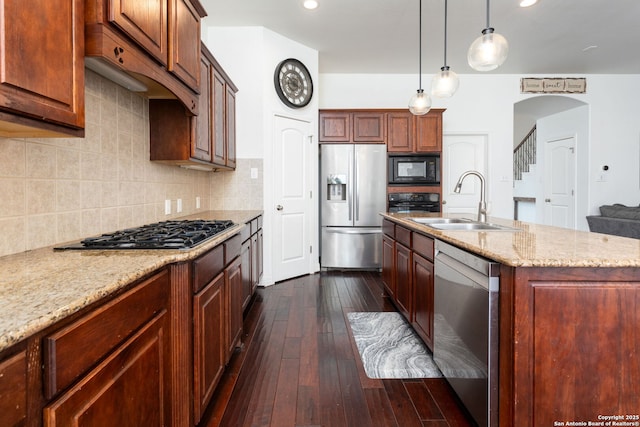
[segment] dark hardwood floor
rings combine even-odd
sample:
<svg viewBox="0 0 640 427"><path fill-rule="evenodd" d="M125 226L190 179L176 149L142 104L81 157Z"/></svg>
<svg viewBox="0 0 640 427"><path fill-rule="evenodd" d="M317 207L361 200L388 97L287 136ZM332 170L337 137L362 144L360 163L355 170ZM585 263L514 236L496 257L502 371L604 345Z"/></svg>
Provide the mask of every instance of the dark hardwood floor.
<svg viewBox="0 0 640 427"><path fill-rule="evenodd" d="M346 313L354 311L396 311L384 295L380 275L374 272L323 272L286 281L270 287L259 289L245 319L244 347L234 354L209 408L207 427L222 426L270 426L277 427L298 426L355 427L378 426L429 426L433 427L474 426L445 379L385 380L367 378L350 334Z"/></svg>

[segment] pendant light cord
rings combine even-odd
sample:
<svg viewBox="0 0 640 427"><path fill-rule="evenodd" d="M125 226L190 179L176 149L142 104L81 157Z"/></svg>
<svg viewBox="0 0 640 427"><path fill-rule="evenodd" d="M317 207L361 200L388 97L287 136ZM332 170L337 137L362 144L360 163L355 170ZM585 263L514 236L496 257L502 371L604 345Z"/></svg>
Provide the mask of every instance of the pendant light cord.
<svg viewBox="0 0 640 427"><path fill-rule="evenodd" d="M422 0L419 0L419 89L422 90L421 76L422 76L421 68L422 62L421 56L422 48L422 39L421 35L422 31Z"/></svg>
<svg viewBox="0 0 640 427"><path fill-rule="evenodd" d="M486 18L486 28L490 28L490 0L487 0Z"/></svg>
<svg viewBox="0 0 640 427"><path fill-rule="evenodd" d="M444 15L445 15L444 20L444 66L446 69L447 65L447 12L448 0L445 0Z"/></svg>

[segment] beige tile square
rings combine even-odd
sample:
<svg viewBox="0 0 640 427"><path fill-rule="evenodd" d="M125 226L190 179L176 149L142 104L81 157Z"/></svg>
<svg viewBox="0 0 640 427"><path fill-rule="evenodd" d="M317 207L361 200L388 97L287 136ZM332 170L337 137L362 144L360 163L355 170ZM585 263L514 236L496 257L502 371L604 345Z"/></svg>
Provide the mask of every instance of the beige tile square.
<svg viewBox="0 0 640 427"><path fill-rule="evenodd" d="M58 180L56 184L56 211L60 212L80 210L81 206L81 185L80 181L70 180Z"/></svg>
<svg viewBox="0 0 640 427"><path fill-rule="evenodd" d="M26 211L26 190L25 181L22 179L0 178L0 195L2 195L2 203L0 203L0 218L13 217L25 215Z"/></svg>
<svg viewBox="0 0 640 427"><path fill-rule="evenodd" d="M0 219L0 230L2 233L2 239L0 239L0 256L8 255L25 251L26 249L26 217L17 217L19 218Z"/></svg>
<svg viewBox="0 0 640 427"><path fill-rule="evenodd" d="M27 177L31 178L54 179L56 175L56 148L52 146L41 144L27 142L26 149L26 173Z"/></svg>
<svg viewBox="0 0 640 427"><path fill-rule="evenodd" d="M78 240L84 237L82 233L82 215L80 211L69 212L61 213L57 215L57 232L56 243L66 242L74 240Z"/></svg>
<svg viewBox="0 0 640 427"><path fill-rule="evenodd" d="M43 215L32 215L27 218L27 240L26 249L29 250L47 246L53 245L57 242L56 238L57 234L56 230L57 226L56 221L56 214L47 214Z"/></svg>
<svg viewBox="0 0 640 427"><path fill-rule="evenodd" d="M80 164L81 154L79 151L67 149L58 149L56 152L56 164L57 170L56 177L59 179L79 179L81 174Z"/></svg>
<svg viewBox="0 0 640 427"><path fill-rule="evenodd" d="M34 215L52 213L56 211L56 182L53 180L27 180L26 185L27 215Z"/></svg>
<svg viewBox="0 0 640 427"><path fill-rule="evenodd" d="M23 140L19 140L4 138L0 137L0 176L7 177L24 177L26 169L26 142Z"/></svg>

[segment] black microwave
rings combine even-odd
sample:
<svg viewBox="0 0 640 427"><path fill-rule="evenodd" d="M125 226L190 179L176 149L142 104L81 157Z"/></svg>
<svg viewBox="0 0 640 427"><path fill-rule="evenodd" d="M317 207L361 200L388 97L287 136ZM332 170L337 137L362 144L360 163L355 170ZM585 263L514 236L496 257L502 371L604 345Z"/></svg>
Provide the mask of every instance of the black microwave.
<svg viewBox="0 0 640 427"><path fill-rule="evenodd" d="M440 184L440 155L408 155L389 155L388 160L388 182L392 185L404 184L409 185L435 185Z"/></svg>

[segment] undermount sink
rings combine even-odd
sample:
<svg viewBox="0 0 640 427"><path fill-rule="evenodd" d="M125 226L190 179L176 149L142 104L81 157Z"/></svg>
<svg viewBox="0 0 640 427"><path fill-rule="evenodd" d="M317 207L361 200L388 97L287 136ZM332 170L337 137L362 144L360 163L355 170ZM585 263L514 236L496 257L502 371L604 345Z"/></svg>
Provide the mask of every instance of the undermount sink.
<svg viewBox="0 0 640 427"><path fill-rule="evenodd" d="M520 231L519 229L511 227L494 224L478 222L469 222L465 223L440 223L428 224L430 227L442 230L452 230L459 231L457 230L478 231Z"/></svg>
<svg viewBox="0 0 640 427"><path fill-rule="evenodd" d="M432 217L412 217L411 220L418 223L427 225L440 224L469 223L471 222L471 220L462 218L454 218Z"/></svg>
<svg viewBox="0 0 640 427"><path fill-rule="evenodd" d="M435 229L446 231L515 231L521 231L517 228L490 223L486 223L463 218L422 217L412 217L411 220Z"/></svg>

